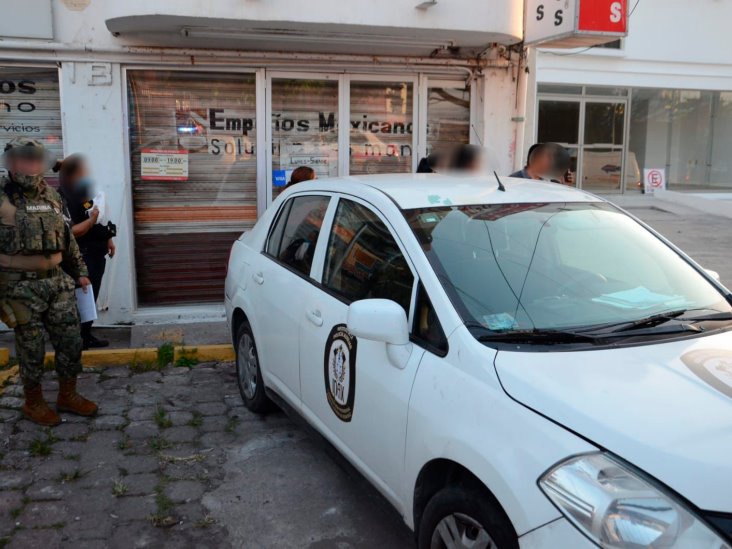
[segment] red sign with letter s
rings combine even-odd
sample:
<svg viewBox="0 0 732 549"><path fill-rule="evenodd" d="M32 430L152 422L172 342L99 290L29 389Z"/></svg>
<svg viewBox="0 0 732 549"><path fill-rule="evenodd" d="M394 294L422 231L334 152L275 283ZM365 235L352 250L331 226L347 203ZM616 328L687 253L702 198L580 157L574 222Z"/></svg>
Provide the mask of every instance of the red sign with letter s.
<svg viewBox="0 0 732 549"><path fill-rule="evenodd" d="M628 0L580 0L579 7L579 31L590 32L602 32L627 33L628 5Z"/></svg>

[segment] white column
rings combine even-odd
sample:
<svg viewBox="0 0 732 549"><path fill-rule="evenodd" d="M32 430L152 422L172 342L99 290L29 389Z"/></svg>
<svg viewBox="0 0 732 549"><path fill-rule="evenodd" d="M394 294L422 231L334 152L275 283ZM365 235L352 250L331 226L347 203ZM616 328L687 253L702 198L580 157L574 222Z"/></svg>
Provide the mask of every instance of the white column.
<svg viewBox="0 0 732 549"><path fill-rule="evenodd" d="M523 78L517 80L519 72L518 67L507 68L487 68L482 78L477 79L476 99L478 103L472 141L484 147L487 153L489 167L500 175L507 175L513 172L519 162L515 152L523 147L518 141L523 139L524 110L525 104L525 87Z"/></svg>
<svg viewBox="0 0 732 549"><path fill-rule="evenodd" d="M116 240L117 252L114 258L108 260L98 304L101 311L98 324L108 324L131 321L134 307L135 288L132 201L127 152L127 124L124 105L125 83L122 79L123 73L119 64L88 62L64 62L61 69L60 87L64 148L65 154L83 153L89 161L93 177L99 189L105 192L107 217L117 225L118 233Z"/></svg>

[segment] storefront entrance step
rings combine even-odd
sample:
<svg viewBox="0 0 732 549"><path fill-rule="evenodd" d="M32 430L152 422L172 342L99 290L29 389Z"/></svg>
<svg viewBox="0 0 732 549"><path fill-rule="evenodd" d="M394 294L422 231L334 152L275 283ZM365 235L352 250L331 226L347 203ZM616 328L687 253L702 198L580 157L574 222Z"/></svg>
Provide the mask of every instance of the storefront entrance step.
<svg viewBox="0 0 732 549"><path fill-rule="evenodd" d="M206 322L163 324L138 324L130 327L130 347L136 348L145 347L157 347L165 343L171 343L175 345L199 346L204 345L217 345L231 342L231 335L225 321L219 322Z"/></svg>

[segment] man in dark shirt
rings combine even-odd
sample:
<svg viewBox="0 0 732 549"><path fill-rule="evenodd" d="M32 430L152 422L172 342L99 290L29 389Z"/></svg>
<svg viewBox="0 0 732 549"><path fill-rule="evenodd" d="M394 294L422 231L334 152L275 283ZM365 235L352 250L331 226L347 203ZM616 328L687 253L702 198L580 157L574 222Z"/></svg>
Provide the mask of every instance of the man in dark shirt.
<svg viewBox="0 0 732 549"><path fill-rule="evenodd" d="M99 211L92 201L91 183L87 175L87 169L83 158L77 155L72 155L57 165L57 169L60 173L60 183L59 191L66 206L70 225L88 269L95 299L98 297L106 264L106 255L113 257L115 250L113 239L116 231L113 224L102 225L98 223ZM92 335L91 331L92 321L81 324L84 349L106 347L109 343Z"/></svg>
<svg viewBox="0 0 732 549"><path fill-rule="evenodd" d="M532 145L527 156L527 163L524 168L510 175L512 177L527 179L542 180L546 174L550 172L553 166L553 155L544 142Z"/></svg>

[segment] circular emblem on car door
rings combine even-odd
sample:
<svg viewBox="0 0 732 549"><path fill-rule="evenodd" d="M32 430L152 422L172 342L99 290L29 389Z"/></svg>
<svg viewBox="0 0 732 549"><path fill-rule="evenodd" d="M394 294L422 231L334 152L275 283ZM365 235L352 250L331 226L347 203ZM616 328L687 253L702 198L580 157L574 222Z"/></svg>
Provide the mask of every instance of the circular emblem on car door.
<svg viewBox="0 0 732 549"><path fill-rule="evenodd" d="M732 398L732 351L716 349L702 349L688 352L681 356L681 360L688 366L690 370L707 383L724 394Z"/></svg>
<svg viewBox="0 0 732 549"><path fill-rule="evenodd" d="M326 397L329 405L337 417L344 422L350 422L353 416L355 393L357 339L349 333L345 324L340 324L333 327L326 342L324 360L324 374Z"/></svg>

